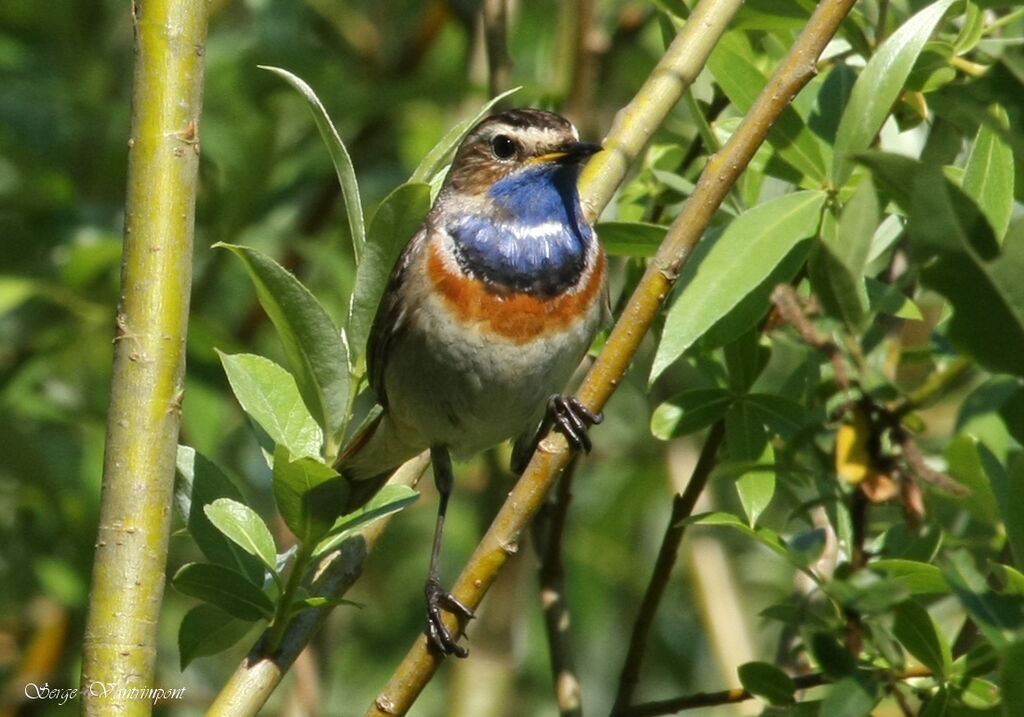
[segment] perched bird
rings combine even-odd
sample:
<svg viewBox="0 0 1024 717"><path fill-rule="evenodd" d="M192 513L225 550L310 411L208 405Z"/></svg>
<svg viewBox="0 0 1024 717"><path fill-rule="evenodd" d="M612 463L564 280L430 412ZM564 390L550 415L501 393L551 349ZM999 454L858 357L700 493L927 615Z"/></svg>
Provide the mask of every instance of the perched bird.
<svg viewBox="0 0 1024 717"><path fill-rule="evenodd" d="M443 186L425 221L396 264L373 323L367 353L370 382L383 409L382 415L351 443L339 460L340 472L352 481L378 479L429 447L440 502L426 589L428 639L442 654L467 655L440 617L443 608L469 619L473 613L442 588L438 578L438 561L445 514L453 482L450 453L463 458L518 435L517 455L527 457L541 430L558 427L577 448L590 450L589 425L601 421L574 398L559 395L591 343L606 314L605 254L583 213L576 185L581 162L601 149L600 145L581 142L574 126L558 114L522 108L485 118L468 133L456 152Z"/></svg>

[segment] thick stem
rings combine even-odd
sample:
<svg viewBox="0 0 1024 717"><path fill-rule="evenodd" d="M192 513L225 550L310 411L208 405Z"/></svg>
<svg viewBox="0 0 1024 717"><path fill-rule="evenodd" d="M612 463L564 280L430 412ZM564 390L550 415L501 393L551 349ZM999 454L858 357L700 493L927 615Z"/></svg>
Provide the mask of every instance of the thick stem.
<svg viewBox="0 0 1024 717"><path fill-rule="evenodd" d="M158 616L162 597L171 512L174 470L182 398L199 148L199 128L209 0L139 0L132 5L136 46L123 256L121 301L118 308L100 516L82 664L83 712L87 714L149 715L153 702L131 697L131 688L153 689Z"/></svg>

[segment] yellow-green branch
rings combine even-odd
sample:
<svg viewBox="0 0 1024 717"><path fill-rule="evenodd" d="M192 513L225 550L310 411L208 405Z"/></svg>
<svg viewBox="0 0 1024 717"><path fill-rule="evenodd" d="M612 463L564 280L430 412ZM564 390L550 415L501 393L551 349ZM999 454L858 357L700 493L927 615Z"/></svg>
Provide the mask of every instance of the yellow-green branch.
<svg viewBox="0 0 1024 717"><path fill-rule="evenodd" d="M82 664L83 712L87 715L149 715L153 701L132 697L132 687L147 691L153 684L158 618L163 590L184 369L199 145L199 132L208 0L138 0L132 5L136 46L122 275L122 298L118 308L100 516Z"/></svg>

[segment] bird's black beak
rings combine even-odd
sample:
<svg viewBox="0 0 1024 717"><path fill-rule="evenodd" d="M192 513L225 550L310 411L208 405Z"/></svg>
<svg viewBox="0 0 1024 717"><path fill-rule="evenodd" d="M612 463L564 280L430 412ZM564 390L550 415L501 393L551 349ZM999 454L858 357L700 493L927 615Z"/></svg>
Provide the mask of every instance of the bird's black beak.
<svg viewBox="0 0 1024 717"><path fill-rule="evenodd" d="M603 150L602 146L596 143L578 142L567 143L557 150L535 157L533 161L542 162L580 163L590 156Z"/></svg>

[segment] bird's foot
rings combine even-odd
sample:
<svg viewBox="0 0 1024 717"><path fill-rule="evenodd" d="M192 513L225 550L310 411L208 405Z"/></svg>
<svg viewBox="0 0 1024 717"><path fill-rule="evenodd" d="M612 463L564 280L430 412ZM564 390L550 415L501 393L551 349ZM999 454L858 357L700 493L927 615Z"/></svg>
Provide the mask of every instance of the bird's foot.
<svg viewBox="0 0 1024 717"><path fill-rule="evenodd" d="M548 418L575 449L589 453L592 448L592 442L588 434L589 426L603 422L603 414L591 412L577 397L555 394L548 400Z"/></svg>
<svg viewBox="0 0 1024 717"><path fill-rule="evenodd" d="M451 594L443 589L436 577L428 577L425 587L425 592L427 608L427 635L430 644L442 655L453 655L460 658L468 656L468 650L464 647L457 644L457 638L443 621L442 614L443 609L448 611L463 619L471 619L475 616L474 612Z"/></svg>

